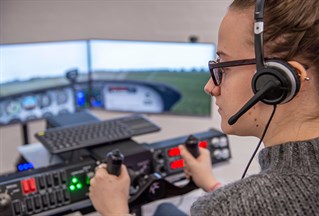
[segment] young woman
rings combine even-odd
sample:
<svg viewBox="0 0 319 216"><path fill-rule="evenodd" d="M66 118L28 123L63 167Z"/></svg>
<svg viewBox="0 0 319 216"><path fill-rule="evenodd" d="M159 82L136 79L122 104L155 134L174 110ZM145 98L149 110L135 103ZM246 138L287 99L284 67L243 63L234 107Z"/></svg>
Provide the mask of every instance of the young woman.
<svg viewBox="0 0 319 216"><path fill-rule="evenodd" d="M206 84L205 91L216 98L216 104L222 120L221 125L224 133L242 136L254 136L262 138L268 123L270 122L268 129L263 139L265 147L259 154L260 173L245 178L228 185L221 186L215 178L212 172L209 152L204 149L200 150L200 156L195 160L184 146L180 146L181 154L185 161L185 173L187 177L191 176L194 182L208 193L204 196L199 198L192 206L190 212L192 216L197 215L319 215L319 65L319 0L266 0L264 12L264 58L277 58L289 63L296 74L298 82L296 93L291 100L281 104L275 105L258 102L239 118L235 124L231 125L227 122L254 94L251 85L256 71L255 56L254 24L255 0L234 0L231 5L220 26L218 44L218 59L214 62L210 62L212 78ZM90 196L94 206L102 215L124 215L129 212L128 207L129 176L123 165L120 177L109 176L104 169L98 169L95 176L91 181ZM241 62L251 62L246 64Z"/></svg>

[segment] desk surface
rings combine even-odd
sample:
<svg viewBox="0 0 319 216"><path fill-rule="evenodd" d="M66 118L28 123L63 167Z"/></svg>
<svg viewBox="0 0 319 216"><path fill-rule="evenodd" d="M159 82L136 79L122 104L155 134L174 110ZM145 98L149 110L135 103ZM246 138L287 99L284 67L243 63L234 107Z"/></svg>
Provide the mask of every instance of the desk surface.
<svg viewBox="0 0 319 216"><path fill-rule="evenodd" d="M28 162L32 163L32 164L35 169L43 167L48 167L46 166L62 163L63 161L59 156L51 154L41 143L35 143L31 145L23 145L18 147L18 151Z"/></svg>

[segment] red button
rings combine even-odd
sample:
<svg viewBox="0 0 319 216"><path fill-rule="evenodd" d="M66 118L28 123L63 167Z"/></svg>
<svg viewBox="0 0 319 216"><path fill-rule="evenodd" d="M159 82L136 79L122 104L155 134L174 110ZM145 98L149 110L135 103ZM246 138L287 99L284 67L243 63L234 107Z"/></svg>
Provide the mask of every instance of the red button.
<svg viewBox="0 0 319 216"><path fill-rule="evenodd" d="M30 192L30 188L28 180L23 180L21 181L22 189L24 194L28 194Z"/></svg>
<svg viewBox="0 0 319 216"><path fill-rule="evenodd" d="M199 144L199 146L203 148L207 148L208 146L208 141L206 140L202 141L200 141Z"/></svg>
<svg viewBox="0 0 319 216"><path fill-rule="evenodd" d="M170 163L170 168L174 170L176 169L183 168L184 164L184 160L182 159L178 159L180 160L176 160Z"/></svg>
<svg viewBox="0 0 319 216"><path fill-rule="evenodd" d="M171 157L175 157L180 155L180 151L178 147L175 147L168 150L168 156Z"/></svg>
<svg viewBox="0 0 319 216"><path fill-rule="evenodd" d="M31 192L36 192L37 191L35 178L30 178L29 180L29 184Z"/></svg>

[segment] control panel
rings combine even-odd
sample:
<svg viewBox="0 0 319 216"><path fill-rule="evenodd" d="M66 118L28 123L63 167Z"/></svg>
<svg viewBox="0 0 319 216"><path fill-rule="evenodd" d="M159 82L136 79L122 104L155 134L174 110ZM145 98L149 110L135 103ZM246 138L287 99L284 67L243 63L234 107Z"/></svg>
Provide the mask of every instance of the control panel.
<svg viewBox="0 0 319 216"><path fill-rule="evenodd" d="M165 140L148 145L153 153L153 163L154 171L164 176L169 176L183 172L184 161L181 157L180 152L178 146L184 144L187 140L188 136L184 136L176 138ZM229 142L228 138L225 134L213 129L204 132L193 134L194 137L198 139L198 143L199 147L207 148L211 151L212 164L216 164L224 161L228 161L231 157L231 154L229 146Z"/></svg>
<svg viewBox="0 0 319 216"><path fill-rule="evenodd" d="M148 144L139 144L130 139L111 144L96 147L90 150L86 158L79 161L58 164L56 165L27 171L19 173L15 173L4 176L0 176L0 216L7 216L38 215L59 215L81 210L86 208L91 210L92 206L89 196L89 190L90 178L94 176L95 166L101 162L109 162L110 157L116 168L120 166L117 161L122 161L128 168L131 180L131 187L129 205L133 208L153 201L159 199L176 196L187 193L197 188L192 182L182 188L177 187L173 185L174 181L167 179L176 176L183 176L183 167L184 163L179 151L178 145L185 144L188 150L192 150L194 156L198 156L198 146L209 149L211 153L212 163L214 164L229 160L231 157L227 135L211 128L210 130L190 135ZM150 194L149 189L154 187L151 185L161 185L159 194ZM108 153L114 150L118 151L110 156ZM123 161L123 155L126 159Z"/></svg>
<svg viewBox="0 0 319 216"><path fill-rule="evenodd" d="M76 204L80 201L88 200L88 190L90 177L94 175L95 162L93 159L69 165L65 165L65 164L50 168L39 169L17 174L6 176L0 178L0 195L1 199L0 210L0 215L5 216L32 215L36 214L41 215L52 215L60 212L64 212L75 207L71 205ZM81 207L85 206L85 203Z"/></svg>

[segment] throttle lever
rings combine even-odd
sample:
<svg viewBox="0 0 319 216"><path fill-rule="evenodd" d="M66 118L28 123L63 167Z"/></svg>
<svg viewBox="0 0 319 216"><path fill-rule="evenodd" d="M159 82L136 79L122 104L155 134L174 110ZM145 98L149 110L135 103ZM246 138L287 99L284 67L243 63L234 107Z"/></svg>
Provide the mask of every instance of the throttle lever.
<svg viewBox="0 0 319 216"><path fill-rule="evenodd" d="M122 164L124 160L124 155L117 149L110 152L106 155L107 165L107 172L110 174L118 176L120 175L121 167Z"/></svg>
<svg viewBox="0 0 319 216"><path fill-rule="evenodd" d="M148 175L144 176L144 180L145 184L139 189L137 193L130 197L129 202L129 207L130 209L134 208L139 207L147 203L157 200L176 196L185 194L193 190L199 188L191 181L190 181L184 186L177 186L171 183L164 179L157 173L155 173Z"/></svg>
<svg viewBox="0 0 319 216"><path fill-rule="evenodd" d="M198 146L199 140L195 136L191 135L187 138L187 139L185 143L185 145L188 151L192 154L194 158L196 158L200 155L199 148L199 144Z"/></svg>
<svg viewBox="0 0 319 216"><path fill-rule="evenodd" d="M185 194L189 192L198 188L195 184L191 179L186 185L182 186L177 186L171 183L164 179L157 173L152 174L143 176L143 179L140 179L143 184L140 184L140 188L129 200L129 207L132 208L138 207L150 202L161 199L166 198L172 197ZM185 142L185 145L188 151L196 158L200 155L199 148L199 144L198 146L199 141L194 135L190 135Z"/></svg>
<svg viewBox="0 0 319 216"><path fill-rule="evenodd" d="M200 154L199 149L199 142L198 138L194 137L196 136L190 135L189 136L186 141L185 144L185 146L189 152L193 155L194 158L198 158ZM193 179L192 181L192 177L190 177L189 180L189 182L194 184Z"/></svg>
<svg viewBox="0 0 319 216"><path fill-rule="evenodd" d="M136 208L153 201L185 194L193 190L198 188L193 181L189 181L186 185L182 186L177 186L171 183L164 179L158 173L154 173L149 175L142 175L140 174L136 176L136 182L139 178L139 181L144 183L139 185L139 189L136 194L132 195L129 200L129 205L130 209ZM107 169L108 173L119 176L120 172L121 166L124 160L124 157L119 150L113 150L106 155L107 159ZM187 149L191 149L190 150L194 157L199 155L198 145L198 141L196 137L190 136L186 143L188 143Z"/></svg>

